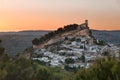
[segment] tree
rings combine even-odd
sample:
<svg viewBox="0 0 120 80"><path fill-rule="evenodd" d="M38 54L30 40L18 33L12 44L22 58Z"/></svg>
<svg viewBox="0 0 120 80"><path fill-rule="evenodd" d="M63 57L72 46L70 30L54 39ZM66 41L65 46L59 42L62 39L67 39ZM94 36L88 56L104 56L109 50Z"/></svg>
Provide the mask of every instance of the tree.
<svg viewBox="0 0 120 80"><path fill-rule="evenodd" d="M84 49L84 48L81 44L80 49Z"/></svg>
<svg viewBox="0 0 120 80"><path fill-rule="evenodd" d="M63 28L58 28L57 32L60 33L64 31Z"/></svg>
<svg viewBox="0 0 120 80"><path fill-rule="evenodd" d="M75 80L120 80L120 70L119 66L120 68L120 64L119 60L111 57L112 59L108 61L109 60L97 60L99 61L103 61L101 63L97 62L92 66L90 68L86 69L81 69L77 72Z"/></svg>
<svg viewBox="0 0 120 80"><path fill-rule="evenodd" d="M40 68L36 73L35 78L37 80L50 80L51 75L48 69L44 68Z"/></svg>
<svg viewBox="0 0 120 80"><path fill-rule="evenodd" d="M109 54L110 53L106 51L102 53L104 56L108 56Z"/></svg>
<svg viewBox="0 0 120 80"><path fill-rule="evenodd" d="M19 59L14 60L16 61L11 62L7 65L6 65L5 69L7 72L7 74L5 80L31 80L32 76L33 78L34 69L32 68L32 64L33 65L31 61L23 58L19 58Z"/></svg>
<svg viewBox="0 0 120 80"><path fill-rule="evenodd" d="M82 62L85 62L85 55L83 53L81 57Z"/></svg>
<svg viewBox="0 0 120 80"><path fill-rule="evenodd" d="M35 38L36 39L32 40L33 45L39 45L40 42L39 39Z"/></svg>
<svg viewBox="0 0 120 80"><path fill-rule="evenodd" d="M92 32L93 31L89 30L89 36L93 37Z"/></svg>
<svg viewBox="0 0 120 80"><path fill-rule="evenodd" d="M8 55L4 53L5 49L6 48L3 48L0 44L0 80L4 80L5 76L6 78L7 73L5 69L4 69L7 64L8 64L9 60L9 56ZM1 44L1 39L0 42Z"/></svg>
<svg viewBox="0 0 120 80"><path fill-rule="evenodd" d="M2 55L4 53L5 49L6 48L0 47L0 55Z"/></svg>
<svg viewBox="0 0 120 80"><path fill-rule="evenodd" d="M68 64L76 62L73 60L75 59L70 58L66 58L68 59L65 59L65 63Z"/></svg>
<svg viewBox="0 0 120 80"><path fill-rule="evenodd" d="M64 30L67 31L69 31L77 29L78 25L76 24L69 24L71 25L64 26Z"/></svg>
<svg viewBox="0 0 120 80"><path fill-rule="evenodd" d="M65 37L65 40L69 40L69 38L67 37Z"/></svg>
<svg viewBox="0 0 120 80"><path fill-rule="evenodd" d="M120 59L120 50L119 52L119 61Z"/></svg>
<svg viewBox="0 0 120 80"><path fill-rule="evenodd" d="M0 40L0 44L2 41L3 40Z"/></svg>
<svg viewBox="0 0 120 80"><path fill-rule="evenodd" d="M5 49L5 48L2 47L1 44L2 41L0 39L0 56L4 53Z"/></svg>

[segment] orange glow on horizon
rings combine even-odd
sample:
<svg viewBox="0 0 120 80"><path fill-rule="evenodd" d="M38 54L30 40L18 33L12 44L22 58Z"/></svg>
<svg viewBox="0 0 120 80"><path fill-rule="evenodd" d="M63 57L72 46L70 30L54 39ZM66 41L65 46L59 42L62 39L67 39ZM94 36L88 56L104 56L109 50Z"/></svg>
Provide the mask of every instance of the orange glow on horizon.
<svg viewBox="0 0 120 80"><path fill-rule="evenodd" d="M25 15L21 14L14 14L12 13L7 16L5 15L0 16L1 20L0 18L0 32L15 31L30 30L55 30L60 27L64 27L64 25L72 24L74 23L79 24L84 23L84 20L87 19L88 19L89 23L89 27L92 29L101 30L120 30L119 18L117 19L116 20L116 21L111 20L107 21L109 19L104 19L106 18L102 19L100 16L99 20L94 18L95 17L89 17L89 19L85 17L79 17L81 18L77 17L75 19L74 15L73 17L65 16L67 17L62 16L64 17L59 16L61 17L57 16L59 17L46 16L45 14L45 17L40 15L35 16L31 14L28 15L28 13L24 14Z"/></svg>
<svg viewBox="0 0 120 80"><path fill-rule="evenodd" d="M13 22L16 24L2 22L2 24L0 24L0 32L16 31L31 30L55 30L60 27L64 27L66 25L71 24L75 24L71 21L64 21L66 22L62 21L64 22L58 21L54 22L56 21L47 22L46 20L46 22L40 21L42 22L35 21L37 22L33 21L34 22L30 21L24 21L20 23L16 21ZM89 25L90 29L101 30L120 30L120 27L118 26L114 26L114 24L110 26L109 24L109 26L106 24L102 24L102 25L98 22L93 21L93 22L89 20ZM76 23L79 24L80 24L84 22L84 19L82 22Z"/></svg>
<svg viewBox="0 0 120 80"><path fill-rule="evenodd" d="M51 0L52 1L46 0L15 0L0 0L0 32L14 31L31 30L55 30L60 27L64 27L64 25L73 24L75 23L78 24L84 23L84 20L88 18L90 30L91 29L102 30L120 30L120 5L119 7L120 2L111 0L96 0L92 1L88 0ZM69 1L69 3L67 2Z"/></svg>

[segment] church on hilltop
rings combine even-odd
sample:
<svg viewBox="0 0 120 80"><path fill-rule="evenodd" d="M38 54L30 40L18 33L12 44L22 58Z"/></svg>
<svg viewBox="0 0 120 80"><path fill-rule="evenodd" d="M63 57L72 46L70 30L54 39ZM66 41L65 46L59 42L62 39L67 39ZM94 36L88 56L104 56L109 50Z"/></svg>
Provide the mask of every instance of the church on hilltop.
<svg viewBox="0 0 120 80"><path fill-rule="evenodd" d="M78 25L78 29L82 30L85 29L89 29L88 22L88 20L85 20L85 23Z"/></svg>

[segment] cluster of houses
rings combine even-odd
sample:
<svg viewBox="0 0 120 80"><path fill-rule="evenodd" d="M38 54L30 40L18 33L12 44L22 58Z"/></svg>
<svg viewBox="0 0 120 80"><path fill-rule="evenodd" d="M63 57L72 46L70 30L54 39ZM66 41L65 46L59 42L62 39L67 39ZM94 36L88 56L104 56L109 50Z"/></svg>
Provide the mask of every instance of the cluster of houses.
<svg viewBox="0 0 120 80"><path fill-rule="evenodd" d="M38 56L32 58L32 60L43 62L47 65L52 66L50 67L55 67L57 66L62 68L63 69L64 69L66 65L70 67L77 67L75 68L83 67L87 68L91 65L92 65L95 60L99 58L103 58L108 52L110 55L114 55L115 57L119 57L119 47L118 47L114 45L109 43L105 44L99 44L101 45L94 43L94 42L93 38L88 36L81 36L75 37L71 36L68 36L61 38L63 40L59 40L53 44L49 45L48 46L41 49L37 49L33 52ZM97 43L99 43L99 40L96 40Z"/></svg>

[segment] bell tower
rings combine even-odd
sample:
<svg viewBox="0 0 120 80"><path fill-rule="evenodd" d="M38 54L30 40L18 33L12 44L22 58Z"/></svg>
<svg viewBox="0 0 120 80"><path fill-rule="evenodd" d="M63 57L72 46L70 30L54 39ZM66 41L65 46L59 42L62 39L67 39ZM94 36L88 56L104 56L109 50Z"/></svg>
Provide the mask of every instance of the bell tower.
<svg viewBox="0 0 120 80"><path fill-rule="evenodd" d="M88 23L88 20L85 20L86 28L90 29L89 28Z"/></svg>
<svg viewBox="0 0 120 80"><path fill-rule="evenodd" d="M88 20L85 20L86 26L88 26Z"/></svg>

